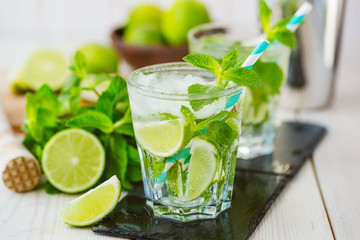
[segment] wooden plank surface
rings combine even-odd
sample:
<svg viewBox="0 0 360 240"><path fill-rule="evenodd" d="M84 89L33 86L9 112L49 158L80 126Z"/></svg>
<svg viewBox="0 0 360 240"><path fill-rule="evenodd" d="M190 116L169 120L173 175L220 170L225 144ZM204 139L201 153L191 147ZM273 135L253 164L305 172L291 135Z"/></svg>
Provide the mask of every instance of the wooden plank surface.
<svg viewBox="0 0 360 240"><path fill-rule="evenodd" d="M311 164L310 164L309 160L290 183L285 188L265 217L251 238L252 240L259 239L269 239L286 240L290 239L294 240L311 239L333 239L331 230L319 191Z"/></svg>
<svg viewBox="0 0 360 240"><path fill-rule="evenodd" d="M331 108L319 111L306 112L305 118L320 122L327 126L329 130L328 135L323 142L314 155L314 161L321 189L335 235L337 239L360 239L360 147L360 86L359 69L360 65L358 60L360 52L360 31L354 31L355 25L359 23L358 10L360 6L360 1L347 1L348 6L346 13L344 34L342 54L341 54L339 70L336 81L335 99Z"/></svg>

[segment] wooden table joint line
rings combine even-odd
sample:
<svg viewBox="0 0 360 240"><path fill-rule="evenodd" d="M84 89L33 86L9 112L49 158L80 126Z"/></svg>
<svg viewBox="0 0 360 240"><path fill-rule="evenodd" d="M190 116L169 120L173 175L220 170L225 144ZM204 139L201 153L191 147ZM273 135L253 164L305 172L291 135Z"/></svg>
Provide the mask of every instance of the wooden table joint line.
<svg viewBox="0 0 360 240"><path fill-rule="evenodd" d="M309 158L314 174L317 186L318 186L319 191L323 205L325 210L330 227L334 240L336 240L336 238L333 227L330 217L325 201L322 190L320 184L316 168L314 161L313 156L310 156Z"/></svg>

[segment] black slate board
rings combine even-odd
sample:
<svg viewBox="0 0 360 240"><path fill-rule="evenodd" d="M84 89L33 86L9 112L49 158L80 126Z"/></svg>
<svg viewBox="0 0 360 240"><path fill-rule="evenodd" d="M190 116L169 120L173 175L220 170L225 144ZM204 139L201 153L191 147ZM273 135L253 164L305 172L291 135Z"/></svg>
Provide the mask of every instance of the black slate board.
<svg viewBox="0 0 360 240"><path fill-rule="evenodd" d="M215 220L206 220L183 223L165 219L153 217L149 208L145 205L145 201L142 184L137 185L125 198L121 200L112 213L92 228L94 232L133 239L186 239L190 240L209 239L245 239L249 238L261 221L270 207L287 183L297 172L325 134L325 128L310 124L288 122L277 128L275 144L275 152L271 155L249 160L238 160L234 186L234 191L232 203L232 207L222 213Z"/></svg>

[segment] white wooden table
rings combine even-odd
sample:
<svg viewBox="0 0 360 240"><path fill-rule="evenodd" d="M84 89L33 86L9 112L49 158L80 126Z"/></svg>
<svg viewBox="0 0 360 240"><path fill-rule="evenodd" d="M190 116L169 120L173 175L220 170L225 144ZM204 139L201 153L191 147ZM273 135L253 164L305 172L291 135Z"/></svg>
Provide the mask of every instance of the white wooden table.
<svg viewBox="0 0 360 240"><path fill-rule="evenodd" d="M358 60L360 55L360 37L359 26L360 20L358 12L360 2L355 0L349 0L347 5L342 53L336 83L336 91L333 105L328 109L304 112L302 119L319 123L327 127L328 133L313 155L305 164L298 174L285 188L252 236L253 239L360 239L360 76L360 64ZM93 233L89 228L76 228L65 225L57 216L56 211L75 196L65 194L48 195L41 189L24 194L19 194L9 191L0 180L0 239L116 239L111 237ZM3 97L6 90L5 83L9 68L15 60L9 55L11 51L19 53L19 49L28 49L26 44L19 47L12 45L10 40L0 38L0 49L6 51L7 55L2 55L0 62L0 92ZM16 110L8 108L9 117ZM209 0L211 4L216 2Z"/></svg>

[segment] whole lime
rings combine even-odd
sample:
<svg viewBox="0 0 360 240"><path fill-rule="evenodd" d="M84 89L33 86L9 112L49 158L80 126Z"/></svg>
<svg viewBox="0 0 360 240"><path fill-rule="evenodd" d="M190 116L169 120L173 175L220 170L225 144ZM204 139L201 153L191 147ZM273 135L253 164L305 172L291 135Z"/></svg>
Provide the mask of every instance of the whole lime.
<svg viewBox="0 0 360 240"><path fill-rule="evenodd" d="M117 54L114 49L111 48L100 44L95 43L92 43L82 46L79 50L85 55L86 59L86 67L87 73L112 73L117 72L118 62L119 62L119 58Z"/></svg>
<svg viewBox="0 0 360 240"><path fill-rule="evenodd" d="M163 12L157 7L153 5L147 4L142 4L137 7L131 12L127 26L134 26L140 24L153 24L160 27L161 20Z"/></svg>
<svg viewBox="0 0 360 240"><path fill-rule="evenodd" d="M142 25L137 25L128 27L125 29L124 36L123 38L125 42L129 44L142 46L151 45L160 45L164 44L164 41L160 28L155 25L151 24L140 24Z"/></svg>
<svg viewBox="0 0 360 240"><path fill-rule="evenodd" d="M196 0L177 0L174 4L170 10L164 13L162 24L162 32L167 42L172 45L181 45L186 43L187 39L187 32L192 28L200 24L205 23L210 21L208 13L204 5L200 2Z"/></svg>

